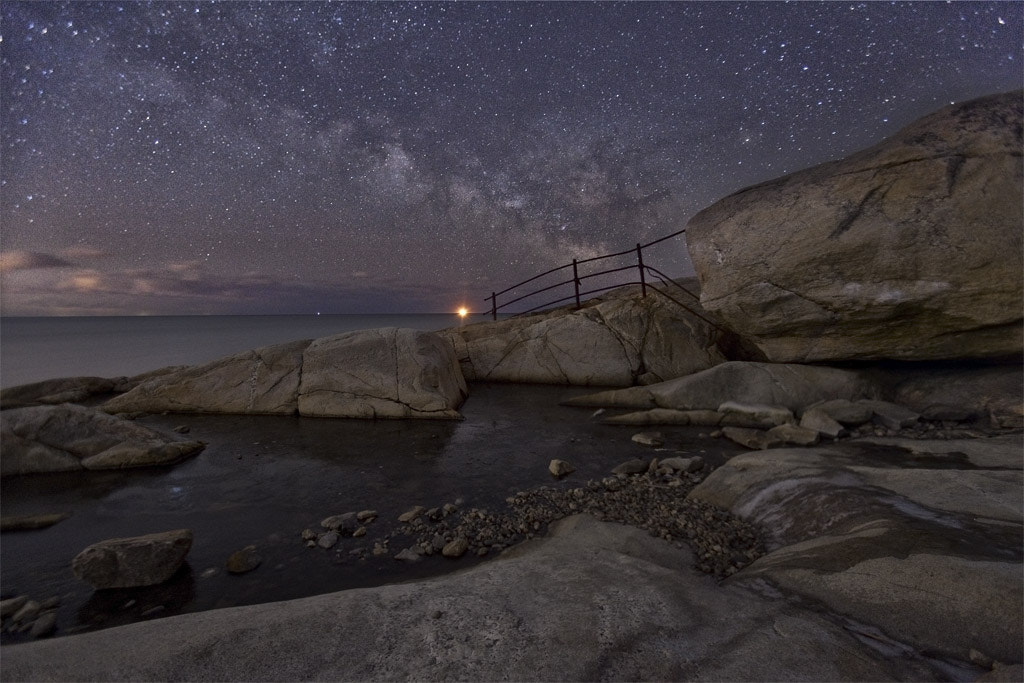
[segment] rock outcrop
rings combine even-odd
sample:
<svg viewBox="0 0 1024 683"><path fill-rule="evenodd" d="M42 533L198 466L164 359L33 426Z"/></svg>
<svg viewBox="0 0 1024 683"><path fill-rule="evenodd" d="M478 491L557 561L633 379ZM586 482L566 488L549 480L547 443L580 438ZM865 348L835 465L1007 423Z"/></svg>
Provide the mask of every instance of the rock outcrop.
<svg viewBox="0 0 1024 683"><path fill-rule="evenodd" d="M605 296L589 300L578 310L563 308L503 320L451 328L442 332L453 343L465 377L470 380L579 385L629 386L637 383L648 384L697 372L727 360L721 346L727 342L722 331L711 324L697 302L682 292L671 291L695 311L696 315L654 292L642 298L637 287L626 287ZM688 291L696 293L696 281L692 279L679 281Z"/></svg>
<svg viewBox="0 0 1024 683"><path fill-rule="evenodd" d="M759 347L771 362L810 362L861 359L919 360L1012 357L1019 361L1022 348L1022 303L1024 296L1022 173L1022 95L1020 91L949 106L916 122L876 146L839 161L818 166L731 194L693 217L687 228L688 250L700 281L702 306Z"/></svg>
<svg viewBox="0 0 1024 683"><path fill-rule="evenodd" d="M36 405L54 405L64 403L79 403L95 396L123 391L129 388L127 378L73 377L49 380L6 388L0 391L0 409L6 409Z"/></svg>
<svg viewBox="0 0 1024 683"><path fill-rule="evenodd" d="M736 582L754 586L766 581L785 592L801 595L860 621L874 624L890 637L898 637L918 649L966 660L972 648L1000 662L1021 663L1024 638L1022 631L1022 489L1021 434L984 439L936 441L893 438L857 440L818 448L772 450L734 457L691 491L689 498L725 508L746 521L759 525L766 533L769 553L735 576Z"/></svg>
<svg viewBox="0 0 1024 683"><path fill-rule="evenodd" d="M648 386L613 390L577 397L565 401L565 405L590 407L651 408L672 409L678 411L718 411L720 407L731 402L779 407L798 413L805 407L817 402L832 399L857 399L874 397L878 390L871 381L856 371L809 365L730 361L691 375ZM746 424L737 421L731 424Z"/></svg>
<svg viewBox="0 0 1024 683"><path fill-rule="evenodd" d="M57 406L41 406L0 411L0 437L3 443L3 456L0 460L0 476L46 472L111 469L173 464L203 449L202 442L181 440L155 431L144 426L87 407L65 404Z"/></svg>
<svg viewBox="0 0 1024 683"><path fill-rule="evenodd" d="M188 528L128 538L108 539L89 546L80 552L72 561L72 568L76 577L97 589L142 587L159 584L169 579L181 568L192 545L193 535Z"/></svg>
<svg viewBox="0 0 1024 683"><path fill-rule="evenodd" d="M129 391L104 403L106 412L180 412L252 414L295 414L297 410L297 397L304 350L312 343L309 339L244 351L200 366L188 366L166 373L158 374Z"/></svg>
<svg viewBox="0 0 1024 683"><path fill-rule="evenodd" d="M465 380L449 344L436 334L396 328L352 332L316 340L305 349L302 362L302 379L298 391L298 413L305 416L380 418L430 417L455 420L462 416L456 411L468 394Z"/></svg>
<svg viewBox="0 0 1024 683"><path fill-rule="evenodd" d="M409 329L385 328L350 332L311 341L304 340L247 351L200 366L191 366L160 373L104 404L106 412L158 412L304 415L322 417L387 418L413 417L455 419L461 417L457 410L468 393L463 376L450 345L436 334Z"/></svg>
<svg viewBox="0 0 1024 683"><path fill-rule="evenodd" d="M907 649L861 625L848 623L739 586L721 585L692 569L693 555L633 528L577 516L552 525L551 538L530 542L504 554L501 559L435 579L354 590L291 601L188 614L84 634L3 648L4 680L416 680L785 680L797 676L811 680L932 680L942 675L926 657L905 656Z"/></svg>

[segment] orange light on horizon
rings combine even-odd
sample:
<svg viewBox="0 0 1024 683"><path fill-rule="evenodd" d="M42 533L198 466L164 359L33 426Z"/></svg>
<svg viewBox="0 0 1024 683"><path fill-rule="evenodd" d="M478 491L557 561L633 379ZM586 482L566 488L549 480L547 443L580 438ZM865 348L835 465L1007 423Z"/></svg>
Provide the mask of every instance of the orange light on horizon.
<svg viewBox="0 0 1024 683"><path fill-rule="evenodd" d="M460 307L457 311L457 313L460 317L461 318L465 318L468 314L469 313L468 309L464 307Z"/></svg>

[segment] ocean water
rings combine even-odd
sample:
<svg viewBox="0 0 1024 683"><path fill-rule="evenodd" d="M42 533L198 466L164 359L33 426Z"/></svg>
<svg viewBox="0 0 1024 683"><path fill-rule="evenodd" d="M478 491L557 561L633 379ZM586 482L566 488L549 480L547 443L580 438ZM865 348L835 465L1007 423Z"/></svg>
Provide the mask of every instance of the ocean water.
<svg viewBox="0 0 1024 683"><path fill-rule="evenodd" d="M171 365L204 363L226 355L261 346L309 338L316 338L353 330L389 327L401 327L432 331L458 325L458 317L453 314L380 315L185 316L85 317L0 317L0 388L55 378L77 376L129 376Z"/></svg>

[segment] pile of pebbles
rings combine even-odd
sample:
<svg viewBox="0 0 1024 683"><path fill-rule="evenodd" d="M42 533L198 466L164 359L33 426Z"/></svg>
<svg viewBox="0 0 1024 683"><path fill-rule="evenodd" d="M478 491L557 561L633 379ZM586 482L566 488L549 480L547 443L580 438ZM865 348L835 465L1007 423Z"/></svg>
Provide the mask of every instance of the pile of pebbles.
<svg viewBox="0 0 1024 683"><path fill-rule="evenodd" d="M369 535L367 523L377 516L373 511L336 515L323 520L321 533L307 528L301 536L310 548L331 548L347 535L365 542L347 552L358 559L391 555L398 561L415 562L434 555L456 558L468 554L482 557L499 552L522 541L544 534L553 521L579 513L587 513L598 519L636 526L679 547L689 546L694 553L696 569L723 579L754 561L766 551L756 528L711 505L686 500L687 493L711 471L701 458L674 458L662 461L633 459L615 468L611 475L599 480L590 480L577 487L540 486L506 498L506 509L494 512L478 508L462 509L453 502L430 508L415 506L398 517L399 525L384 529L379 535Z"/></svg>

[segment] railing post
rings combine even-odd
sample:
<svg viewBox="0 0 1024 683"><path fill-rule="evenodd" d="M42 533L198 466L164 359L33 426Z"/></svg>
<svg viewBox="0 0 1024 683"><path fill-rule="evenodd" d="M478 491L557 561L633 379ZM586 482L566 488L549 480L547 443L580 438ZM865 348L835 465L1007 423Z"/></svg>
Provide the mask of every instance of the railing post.
<svg viewBox="0 0 1024 683"><path fill-rule="evenodd" d="M496 311L497 311L496 302L496 295L492 290L492 294L490 298L492 302L492 320L495 321L497 320L497 316Z"/></svg>
<svg viewBox="0 0 1024 683"><path fill-rule="evenodd" d="M573 276L575 292L575 296L576 308L577 310L581 308L580 297L580 281L578 277L577 263L577 259L574 258L572 263L573 267Z"/></svg>
<svg viewBox="0 0 1024 683"><path fill-rule="evenodd" d="M636 247L641 287L642 297L645 298L646 294L645 269L642 256L642 248L640 243L637 243Z"/></svg>

